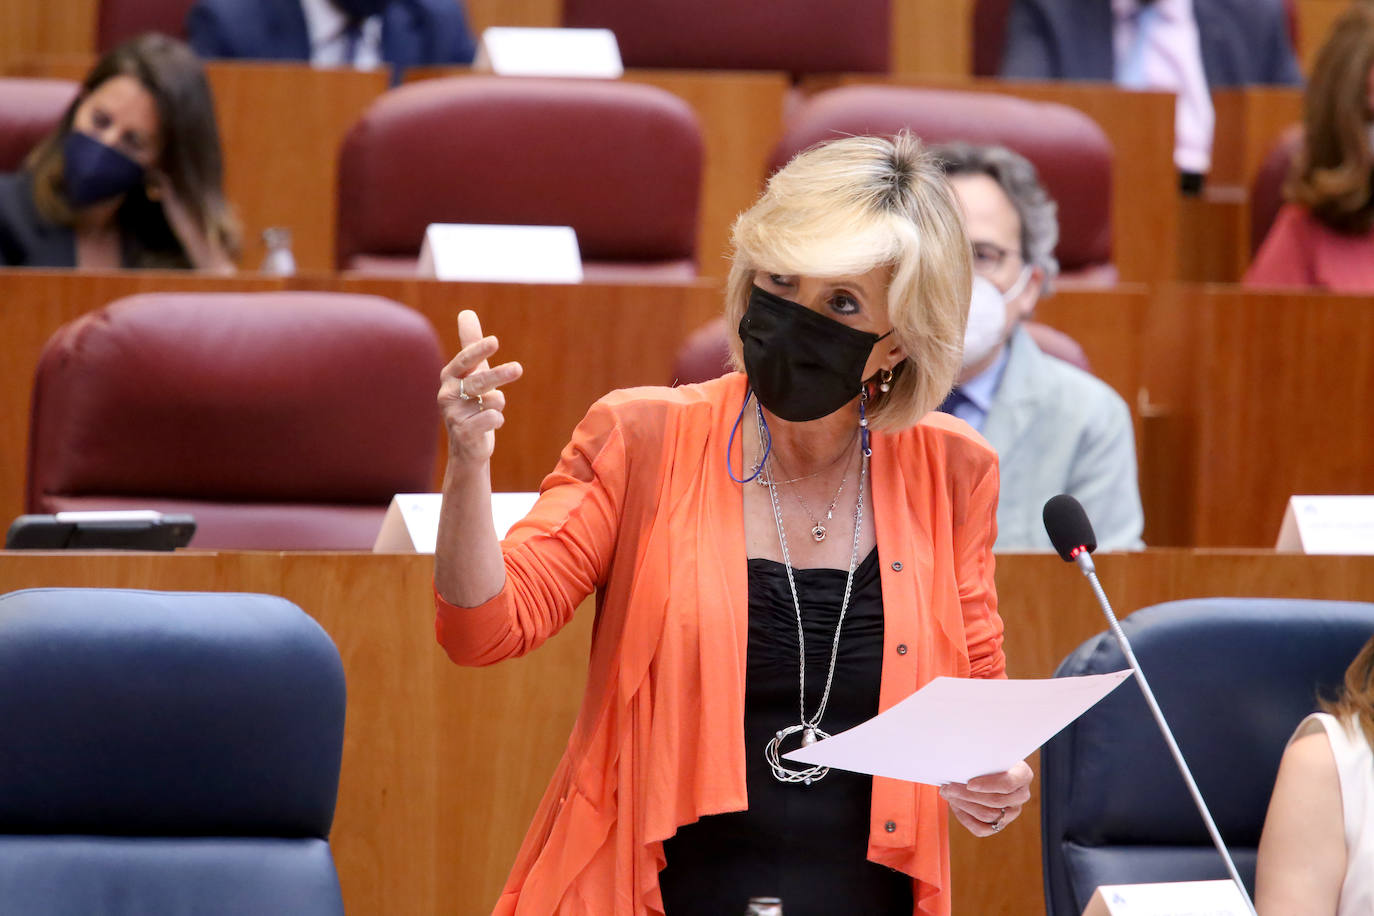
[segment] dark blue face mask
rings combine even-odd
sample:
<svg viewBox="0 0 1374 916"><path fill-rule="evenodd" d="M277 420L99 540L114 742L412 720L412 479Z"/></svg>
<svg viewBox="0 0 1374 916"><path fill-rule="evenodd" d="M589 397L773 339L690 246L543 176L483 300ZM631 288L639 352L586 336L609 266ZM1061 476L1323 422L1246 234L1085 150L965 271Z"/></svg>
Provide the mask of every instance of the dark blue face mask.
<svg viewBox="0 0 1374 916"><path fill-rule="evenodd" d="M78 209L122 195L141 183L146 172L143 167L122 153L77 130L70 130L65 139L63 149L63 191L69 206Z"/></svg>
<svg viewBox="0 0 1374 916"><path fill-rule="evenodd" d="M794 422L811 421L835 412L860 395L864 369L874 345L893 332L880 336L855 329L810 309L754 286L738 330L743 346L743 359L749 382L760 403L777 417Z"/></svg>

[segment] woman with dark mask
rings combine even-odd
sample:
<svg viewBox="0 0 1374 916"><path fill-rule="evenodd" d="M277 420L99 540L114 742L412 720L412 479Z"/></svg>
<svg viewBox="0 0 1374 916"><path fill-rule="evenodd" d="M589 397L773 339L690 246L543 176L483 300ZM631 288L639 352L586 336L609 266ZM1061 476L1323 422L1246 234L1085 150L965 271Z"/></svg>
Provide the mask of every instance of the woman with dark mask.
<svg viewBox="0 0 1374 916"><path fill-rule="evenodd" d="M743 913L751 895L780 896L788 916L845 913L885 916L950 913L948 813L978 837L996 833L1017 817L1030 794L1027 765L939 788L795 764L782 755L866 720L939 676L1003 677L1005 666L993 575L998 473L994 452L964 422L936 411L958 372L972 278L970 246L956 201L937 164L906 136L846 138L802 153L772 178L762 198L737 220L725 311L737 372L700 385L615 391L591 407L529 514L498 543L491 518L489 464L509 385L523 372L518 363L488 364L498 349L471 311L458 315L462 349L443 372L439 397L450 446L435 570L438 639L455 662L480 666L525 653L558 631L585 597L597 594L597 616L585 696L572 736L495 910L499 913L698 916Z"/></svg>
<svg viewBox="0 0 1374 916"><path fill-rule="evenodd" d="M107 53L91 71L54 133L36 145L20 172L0 176L0 265L94 269L133 268L189 268L230 273L239 248L239 229L223 197L221 152L211 93L202 66L189 47L166 36L150 34L133 39Z"/></svg>

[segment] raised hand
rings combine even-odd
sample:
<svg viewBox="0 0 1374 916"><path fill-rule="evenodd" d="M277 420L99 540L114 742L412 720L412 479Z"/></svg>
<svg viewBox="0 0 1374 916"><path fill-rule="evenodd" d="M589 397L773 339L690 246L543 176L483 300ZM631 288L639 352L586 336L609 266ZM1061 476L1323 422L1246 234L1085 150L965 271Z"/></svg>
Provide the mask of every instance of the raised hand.
<svg viewBox="0 0 1374 916"><path fill-rule="evenodd" d="M483 337L479 318L472 310L462 310L457 317L460 351L442 371L438 401L448 439L450 465L473 466L489 461L494 449L494 431L504 424L505 395L498 387L514 381L523 374L523 366L513 361L491 367L488 360L497 352L498 342L494 336Z"/></svg>

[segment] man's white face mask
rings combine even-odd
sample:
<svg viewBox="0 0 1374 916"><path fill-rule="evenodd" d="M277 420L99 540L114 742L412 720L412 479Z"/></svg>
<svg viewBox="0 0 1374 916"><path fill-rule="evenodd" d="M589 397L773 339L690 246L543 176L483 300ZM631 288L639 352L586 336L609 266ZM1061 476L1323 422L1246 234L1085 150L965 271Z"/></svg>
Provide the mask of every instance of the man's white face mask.
<svg viewBox="0 0 1374 916"><path fill-rule="evenodd" d="M990 281L976 274L973 279L971 301L965 334L962 367L967 369L980 363L996 350L1008 337L1011 329L1008 325L1006 305L1024 290L1032 275L1031 267L1025 266L1014 285L1004 294Z"/></svg>

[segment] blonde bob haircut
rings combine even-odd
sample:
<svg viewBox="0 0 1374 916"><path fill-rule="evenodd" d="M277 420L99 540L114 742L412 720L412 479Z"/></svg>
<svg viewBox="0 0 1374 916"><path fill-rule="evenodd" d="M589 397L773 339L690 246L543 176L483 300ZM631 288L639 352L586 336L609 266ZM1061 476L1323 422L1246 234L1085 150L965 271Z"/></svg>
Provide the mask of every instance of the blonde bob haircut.
<svg viewBox="0 0 1374 916"><path fill-rule="evenodd" d="M727 283L725 313L733 365L743 370L742 347L737 331L757 271L816 278L858 275L885 265L893 268L886 301L894 341L907 355L895 368L888 393L872 388L868 415L871 428L893 431L910 427L944 400L959 370L972 281L971 249L958 204L939 164L913 135L905 131L890 139L868 136L842 138L803 151L771 177L761 198L735 221L732 236L734 258Z"/></svg>

